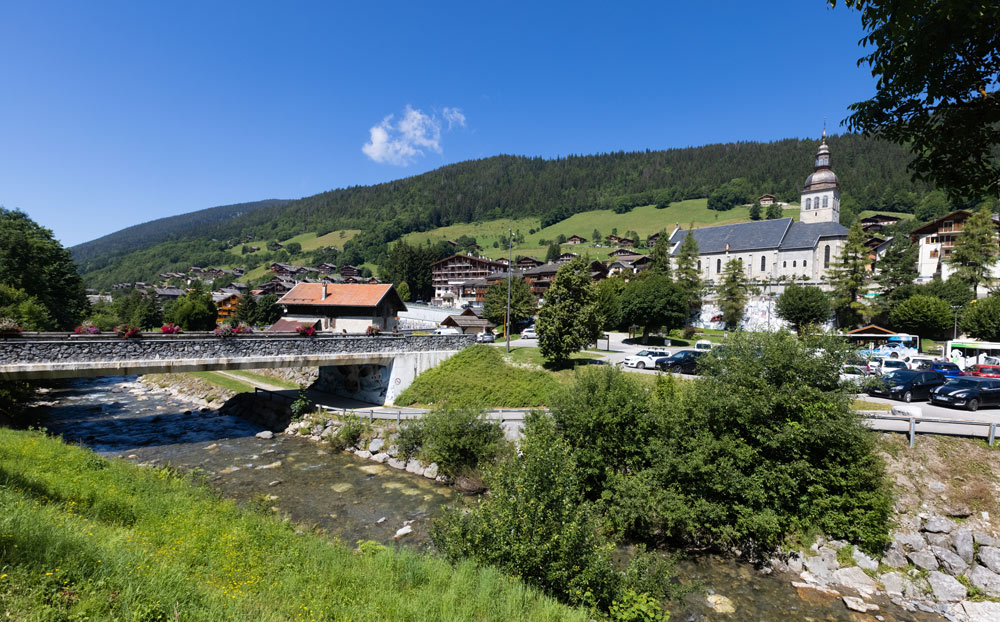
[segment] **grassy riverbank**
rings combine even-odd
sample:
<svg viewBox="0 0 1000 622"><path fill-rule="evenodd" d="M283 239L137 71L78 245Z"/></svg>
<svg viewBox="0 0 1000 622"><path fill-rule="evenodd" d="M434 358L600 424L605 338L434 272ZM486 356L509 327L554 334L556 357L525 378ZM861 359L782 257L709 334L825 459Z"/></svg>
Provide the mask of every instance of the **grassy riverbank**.
<svg viewBox="0 0 1000 622"><path fill-rule="evenodd" d="M361 553L268 516L249 512L170 471L144 469L119 461L107 461L90 452L37 433L0 429L0 611L17 620L238 620L586 620L586 613L565 607L499 572L463 563L453 567L442 560L403 550L371 550Z"/></svg>

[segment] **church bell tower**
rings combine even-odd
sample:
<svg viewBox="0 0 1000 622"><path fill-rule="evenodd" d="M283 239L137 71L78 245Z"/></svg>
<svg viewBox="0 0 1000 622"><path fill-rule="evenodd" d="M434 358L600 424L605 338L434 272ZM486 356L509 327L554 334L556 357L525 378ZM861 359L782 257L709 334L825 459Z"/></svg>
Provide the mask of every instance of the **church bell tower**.
<svg viewBox="0 0 1000 622"><path fill-rule="evenodd" d="M814 165L814 172L808 176L801 194L800 209L800 221L804 223L831 222L839 222L840 208L840 197L839 184L836 174L831 170L829 149L826 143L826 132L824 128L821 143L816 153Z"/></svg>

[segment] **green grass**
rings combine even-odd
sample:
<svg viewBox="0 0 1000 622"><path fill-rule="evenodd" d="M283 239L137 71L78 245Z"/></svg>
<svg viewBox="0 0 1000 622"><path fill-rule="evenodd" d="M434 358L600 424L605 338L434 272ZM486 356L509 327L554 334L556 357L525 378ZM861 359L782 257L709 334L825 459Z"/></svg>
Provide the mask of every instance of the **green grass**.
<svg viewBox="0 0 1000 622"><path fill-rule="evenodd" d="M531 365L543 370L546 366L545 361L537 347L522 346L511 349L509 361L517 365ZM587 365L589 360L600 358L601 355L589 352L578 352L570 355L570 367L555 372L555 375L561 379L568 379L571 374L571 370L577 367Z"/></svg>
<svg viewBox="0 0 1000 622"><path fill-rule="evenodd" d="M255 392L255 387L219 373L210 371L208 372L188 372L193 376L207 382L224 388L237 393L251 392Z"/></svg>
<svg viewBox="0 0 1000 622"><path fill-rule="evenodd" d="M147 622L339 620L477 621L484 620L588 620L587 612L568 608L501 573L465 562L452 567L444 560L407 550L367 546L361 552L265 514L248 511L166 469L143 469L122 461L107 461L85 449L68 445L40 433L0 429L0 608L10 620L124 620Z"/></svg>
<svg viewBox="0 0 1000 622"><path fill-rule="evenodd" d="M559 385L555 375L534 365L534 360L525 361L526 366L511 365L504 361L503 349L495 346L477 345L463 350L437 366L420 374L414 381L394 402L399 406L447 404L458 407L509 408L546 406L550 393ZM512 348L512 354L523 351L538 351L534 348ZM517 356L532 359L530 353Z"/></svg>
<svg viewBox="0 0 1000 622"><path fill-rule="evenodd" d="M891 411L892 406L888 404L855 399L852 403L852 409L858 411Z"/></svg>
<svg viewBox="0 0 1000 622"><path fill-rule="evenodd" d="M227 373L243 377L252 381L274 386L282 387L288 389L298 389L299 385L290 381L275 377L258 374L249 371L241 370L230 370Z"/></svg>

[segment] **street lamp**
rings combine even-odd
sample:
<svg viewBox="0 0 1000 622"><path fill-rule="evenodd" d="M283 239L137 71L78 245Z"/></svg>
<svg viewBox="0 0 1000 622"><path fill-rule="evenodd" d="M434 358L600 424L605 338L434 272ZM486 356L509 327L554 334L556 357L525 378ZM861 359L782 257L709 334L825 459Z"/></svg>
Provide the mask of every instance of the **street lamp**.
<svg viewBox="0 0 1000 622"><path fill-rule="evenodd" d="M509 249L507 270L508 274L508 282L507 301L505 319L506 351L509 356L510 350L510 330L511 326L510 317L511 288L512 270L512 225L509 230Z"/></svg>

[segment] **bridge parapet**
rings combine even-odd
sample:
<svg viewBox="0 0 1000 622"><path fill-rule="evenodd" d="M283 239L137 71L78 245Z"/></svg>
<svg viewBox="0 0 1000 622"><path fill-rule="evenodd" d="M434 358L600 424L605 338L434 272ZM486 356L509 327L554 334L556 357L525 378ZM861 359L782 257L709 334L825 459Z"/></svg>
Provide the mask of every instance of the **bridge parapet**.
<svg viewBox="0 0 1000 622"><path fill-rule="evenodd" d="M42 334L0 339L0 379L25 379L223 369L319 365L393 359L401 355L434 352L456 352L474 343L475 335L381 335L377 336L339 335L306 337L283 335L258 334L217 337L210 334L152 335L131 339L112 338L105 335L84 336L48 335Z"/></svg>

